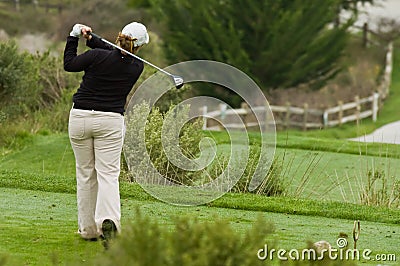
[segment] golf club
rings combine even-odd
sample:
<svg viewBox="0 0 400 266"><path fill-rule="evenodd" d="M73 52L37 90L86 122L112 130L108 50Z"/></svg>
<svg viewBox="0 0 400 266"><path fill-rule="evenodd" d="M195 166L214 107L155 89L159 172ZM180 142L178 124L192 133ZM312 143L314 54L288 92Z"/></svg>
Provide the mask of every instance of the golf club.
<svg viewBox="0 0 400 266"><path fill-rule="evenodd" d="M109 41L105 39L100 36L95 34L92 32L87 32L88 35L91 35L98 38L105 43L106 43L117 49L124 52L129 55L149 65L163 73L171 77L174 83L176 88L179 89L184 85L184 82L182 77L175 75L172 74L147 61L132 53Z"/></svg>

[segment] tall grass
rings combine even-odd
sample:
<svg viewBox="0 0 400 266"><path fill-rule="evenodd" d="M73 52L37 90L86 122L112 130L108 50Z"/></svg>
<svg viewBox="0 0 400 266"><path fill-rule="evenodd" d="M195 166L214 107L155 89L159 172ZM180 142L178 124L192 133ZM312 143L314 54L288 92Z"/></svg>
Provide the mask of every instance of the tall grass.
<svg viewBox="0 0 400 266"><path fill-rule="evenodd" d="M387 176L383 170L376 169L372 169L367 172L367 180L365 185L362 185L362 189L360 195L360 200L362 204L370 205L374 205L392 207L400 207L400 180L396 180L394 176Z"/></svg>
<svg viewBox="0 0 400 266"><path fill-rule="evenodd" d="M331 182L330 187L325 191L338 189L343 201L348 202L371 206L379 206L391 208L400 208L400 179L398 178L397 167L397 159L396 161L384 155L376 157L368 157L360 155L359 164L357 168L352 171L346 170L341 176L336 170L334 175L329 177Z"/></svg>

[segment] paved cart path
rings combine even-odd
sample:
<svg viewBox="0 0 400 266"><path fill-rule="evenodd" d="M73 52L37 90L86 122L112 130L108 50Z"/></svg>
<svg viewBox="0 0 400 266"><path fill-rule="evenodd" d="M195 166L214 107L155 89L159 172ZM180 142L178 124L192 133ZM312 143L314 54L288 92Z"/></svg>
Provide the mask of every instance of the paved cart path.
<svg viewBox="0 0 400 266"><path fill-rule="evenodd" d="M395 21L400 22L400 0L380 0L376 1L376 5L372 6L368 4L360 8L360 12L359 17L356 23L357 25L362 26L364 22L368 22L371 28L375 28L380 19L384 17L387 18L397 20ZM400 121L391 123L381 127L372 133L368 135L360 136L350 140L365 142L373 142L395 144L400 144Z"/></svg>
<svg viewBox="0 0 400 266"><path fill-rule="evenodd" d="M364 142L374 142L381 143L396 144L400 144L400 121L398 121L383 126L379 128L372 133L367 135L361 136L354 138L353 138L349 140Z"/></svg>

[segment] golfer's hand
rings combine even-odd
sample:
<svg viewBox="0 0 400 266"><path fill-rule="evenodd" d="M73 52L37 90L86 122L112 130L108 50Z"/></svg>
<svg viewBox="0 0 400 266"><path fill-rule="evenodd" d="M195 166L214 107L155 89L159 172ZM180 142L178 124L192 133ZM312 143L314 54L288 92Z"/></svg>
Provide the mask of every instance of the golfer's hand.
<svg viewBox="0 0 400 266"><path fill-rule="evenodd" d="M85 39L90 40L92 37L93 36L89 34L93 31L92 30L91 27L87 26L84 26L81 30L82 33L84 38L87 38Z"/></svg>
<svg viewBox="0 0 400 266"><path fill-rule="evenodd" d="M83 35L87 38L85 35L89 35L87 33L92 31L93 30L89 27L85 25L81 24L75 24L73 27L71 33L70 31L70 36L77 37L79 38L82 34Z"/></svg>

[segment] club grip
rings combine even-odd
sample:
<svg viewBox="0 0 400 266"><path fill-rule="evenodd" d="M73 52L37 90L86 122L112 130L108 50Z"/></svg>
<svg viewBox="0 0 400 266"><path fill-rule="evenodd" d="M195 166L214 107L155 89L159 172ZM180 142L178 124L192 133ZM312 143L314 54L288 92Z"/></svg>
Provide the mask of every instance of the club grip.
<svg viewBox="0 0 400 266"><path fill-rule="evenodd" d="M101 39L103 38L98 35L92 32L88 32L87 34L92 36L93 37Z"/></svg>

